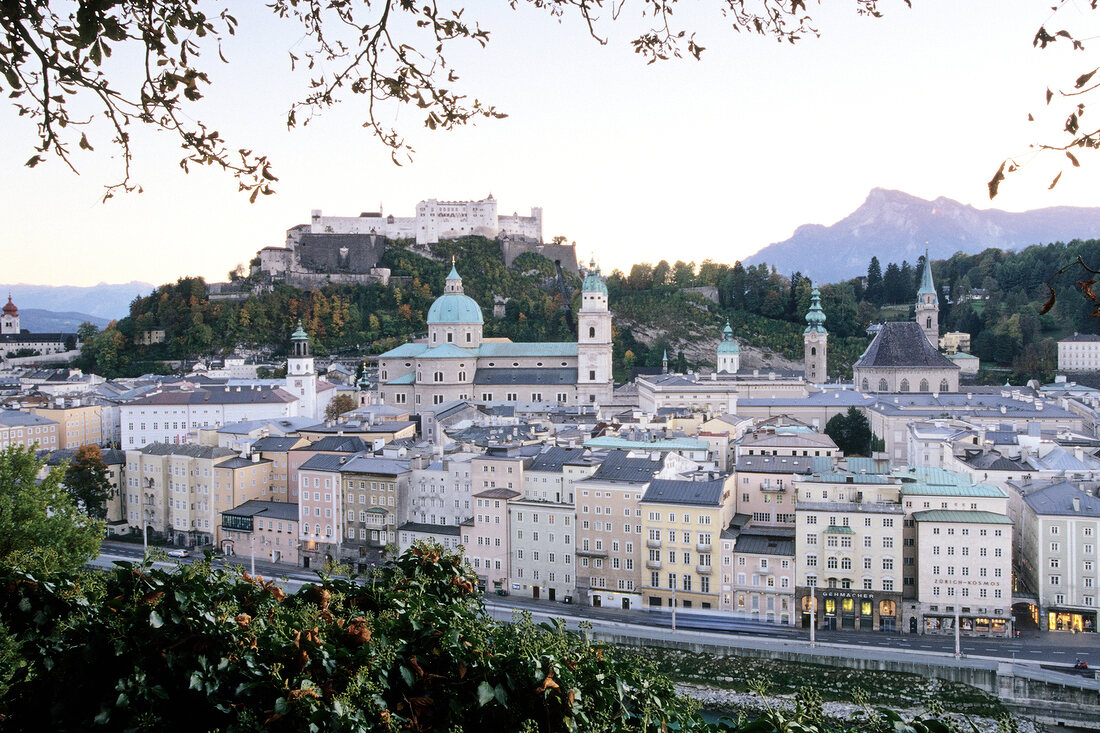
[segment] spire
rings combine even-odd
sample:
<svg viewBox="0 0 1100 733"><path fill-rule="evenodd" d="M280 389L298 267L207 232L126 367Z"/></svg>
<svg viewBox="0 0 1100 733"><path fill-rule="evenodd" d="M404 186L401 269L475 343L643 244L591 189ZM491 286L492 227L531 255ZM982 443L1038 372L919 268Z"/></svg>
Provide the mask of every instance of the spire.
<svg viewBox="0 0 1100 733"><path fill-rule="evenodd" d="M818 332L823 333L827 332L824 326L826 317L821 307L819 288L814 287L811 296L811 306L805 318L807 325L804 333Z"/></svg>
<svg viewBox="0 0 1100 733"><path fill-rule="evenodd" d="M723 341L732 341L733 337L732 328L728 319L723 331Z"/></svg>
<svg viewBox="0 0 1100 733"><path fill-rule="evenodd" d="M452 256L452 268L446 279L445 293L457 293L461 294L463 291L461 278L457 271L454 256Z"/></svg>
<svg viewBox="0 0 1100 733"><path fill-rule="evenodd" d="M921 283L918 292L918 297L925 294L929 294L936 296L936 291L934 286L928 253L926 248L924 267L922 273Z"/></svg>

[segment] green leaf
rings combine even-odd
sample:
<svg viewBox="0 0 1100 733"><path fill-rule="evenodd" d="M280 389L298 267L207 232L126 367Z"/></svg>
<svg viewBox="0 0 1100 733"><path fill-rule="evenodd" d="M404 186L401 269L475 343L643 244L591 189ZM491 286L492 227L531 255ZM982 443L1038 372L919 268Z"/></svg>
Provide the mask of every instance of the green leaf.
<svg viewBox="0 0 1100 733"><path fill-rule="evenodd" d="M479 684L478 691L478 700L479 706L483 707L495 698L495 692L493 687L488 681L483 681Z"/></svg>
<svg viewBox="0 0 1100 733"><path fill-rule="evenodd" d="M399 667L400 673L407 686L412 687L415 681L415 678L411 670L404 666Z"/></svg>

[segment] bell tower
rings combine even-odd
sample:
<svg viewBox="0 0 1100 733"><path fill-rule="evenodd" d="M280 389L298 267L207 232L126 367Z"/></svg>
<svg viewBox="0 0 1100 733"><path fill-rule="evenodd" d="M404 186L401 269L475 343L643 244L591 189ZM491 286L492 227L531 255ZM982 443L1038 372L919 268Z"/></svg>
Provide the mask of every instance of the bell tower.
<svg viewBox="0 0 1100 733"><path fill-rule="evenodd" d="M827 378L827 332L824 325L826 317L821 307L819 290L815 287L812 291L810 308L805 318L807 323L804 333L804 378L809 383L820 384L825 382Z"/></svg>
<svg viewBox="0 0 1100 733"><path fill-rule="evenodd" d="M291 336L291 352L287 362L286 390L299 399L299 416L319 418L317 400L317 377L314 366L314 359L311 354L308 335L304 330L300 320L298 326Z"/></svg>
<svg viewBox="0 0 1100 733"><path fill-rule="evenodd" d="M929 256L926 249L924 267L922 273L921 284L917 294L917 300L915 308L916 319L934 349L939 349L938 298L933 282Z"/></svg>
<svg viewBox="0 0 1100 733"><path fill-rule="evenodd" d="M606 404L613 396L612 353L612 322L608 304L608 290L593 258L582 286L581 305L578 314L578 331L577 396L579 404Z"/></svg>

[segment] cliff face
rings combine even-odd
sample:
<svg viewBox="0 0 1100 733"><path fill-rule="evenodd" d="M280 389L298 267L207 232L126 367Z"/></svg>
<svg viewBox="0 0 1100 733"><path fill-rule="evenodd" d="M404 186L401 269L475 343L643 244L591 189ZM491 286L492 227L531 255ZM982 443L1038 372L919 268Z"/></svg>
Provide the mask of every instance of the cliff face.
<svg viewBox="0 0 1100 733"><path fill-rule="evenodd" d="M877 256L885 269L887 262L916 261L927 248L932 259L944 259L960 251L972 255L991 247L1013 250L1031 245L1100 237L1100 208L1053 207L1017 213L992 209L982 210L942 197L929 201L902 192L875 188L859 208L832 226L808 225L800 226L788 240L767 246L745 260L746 264L765 262L783 273L801 272L820 282L834 282L865 274L872 256Z"/></svg>

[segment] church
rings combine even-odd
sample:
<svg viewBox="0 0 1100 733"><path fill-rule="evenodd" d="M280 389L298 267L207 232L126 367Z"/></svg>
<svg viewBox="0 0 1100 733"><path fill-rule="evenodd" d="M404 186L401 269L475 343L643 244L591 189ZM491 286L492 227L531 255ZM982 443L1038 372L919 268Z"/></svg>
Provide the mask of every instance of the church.
<svg viewBox="0 0 1100 733"><path fill-rule="evenodd" d="M905 393L909 392L942 393L958 392L960 366L938 352L939 329L938 324L939 301L933 282L929 258L926 254L921 284L917 296L915 321L883 323L870 345L853 367L853 378L856 389L863 393Z"/></svg>
<svg viewBox="0 0 1100 733"><path fill-rule="evenodd" d="M0 358L7 358L23 350L32 351L41 356L63 353L77 347L78 341L75 334L57 333L32 333L21 329L19 312L9 292L8 302L0 309Z"/></svg>
<svg viewBox="0 0 1100 733"><path fill-rule="evenodd" d="M593 261L582 284L581 304L578 314L578 342L544 343L518 343L506 338L483 338L483 318L481 306L463 292L462 281L454 265L446 279L444 293L432 303L427 316L428 338L399 346L378 356L380 390L384 404L406 406L412 409L458 400L499 403L527 403L598 406L609 402L613 396L611 315L608 305L608 291L598 268Z"/></svg>

